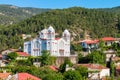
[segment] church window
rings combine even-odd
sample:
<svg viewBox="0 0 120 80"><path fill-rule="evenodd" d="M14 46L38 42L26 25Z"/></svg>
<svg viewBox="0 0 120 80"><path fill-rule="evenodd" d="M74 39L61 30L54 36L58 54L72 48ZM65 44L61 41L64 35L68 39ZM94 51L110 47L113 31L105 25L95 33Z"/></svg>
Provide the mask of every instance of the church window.
<svg viewBox="0 0 120 80"><path fill-rule="evenodd" d="M50 48L50 42L48 42L48 48Z"/></svg>
<svg viewBox="0 0 120 80"><path fill-rule="evenodd" d="M24 48L27 49L27 44L26 45L25 43Z"/></svg>
<svg viewBox="0 0 120 80"><path fill-rule="evenodd" d="M62 41L60 41L59 46L60 48L64 48L64 42Z"/></svg>
<svg viewBox="0 0 120 80"><path fill-rule="evenodd" d="M66 37L66 34L64 34L64 37Z"/></svg>
<svg viewBox="0 0 120 80"><path fill-rule="evenodd" d="M40 44L37 40L34 44L35 49L36 48L39 48L40 46Z"/></svg>
<svg viewBox="0 0 120 80"><path fill-rule="evenodd" d="M64 50L63 49L59 49L59 52L62 57L64 54Z"/></svg>

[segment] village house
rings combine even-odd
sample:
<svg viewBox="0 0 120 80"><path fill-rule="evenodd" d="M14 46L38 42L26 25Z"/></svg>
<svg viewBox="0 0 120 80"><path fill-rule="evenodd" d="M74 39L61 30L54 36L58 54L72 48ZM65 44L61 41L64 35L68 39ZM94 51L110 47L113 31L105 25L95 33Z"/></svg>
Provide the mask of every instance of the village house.
<svg viewBox="0 0 120 80"><path fill-rule="evenodd" d="M111 61L114 62L115 68L115 75L118 76L120 75L120 57L115 56L117 57L113 57L112 56Z"/></svg>
<svg viewBox="0 0 120 80"><path fill-rule="evenodd" d="M93 79L91 80L97 80L107 77L105 76L110 76L110 69L102 65L98 64L93 64L89 63L87 64L78 64L74 65L74 67L81 66L88 68L88 79L91 79L89 80Z"/></svg>
<svg viewBox="0 0 120 80"><path fill-rule="evenodd" d="M17 73L14 75L13 76L10 80L41 80L41 79L28 73Z"/></svg>
<svg viewBox="0 0 120 80"><path fill-rule="evenodd" d="M0 73L0 80L41 80L41 79L28 73L17 73L14 75L13 75L10 73Z"/></svg>
<svg viewBox="0 0 120 80"><path fill-rule="evenodd" d="M111 61L114 62L115 66L120 66L120 57L115 56L117 57L113 57L112 56Z"/></svg>
<svg viewBox="0 0 120 80"><path fill-rule="evenodd" d="M84 52L85 51L90 52L95 49L98 49L99 48L99 44L100 40L104 42L104 46L110 46L117 40L115 38L111 37L105 37L103 38L99 39L101 40L96 39L94 40L90 39L86 39L78 42L78 45L79 43L82 47Z"/></svg>
<svg viewBox="0 0 120 80"><path fill-rule="evenodd" d="M2 59L5 60L6 60L7 56L9 53L19 51L19 49L7 49L9 50L5 50L1 52L2 56Z"/></svg>
<svg viewBox="0 0 120 80"><path fill-rule="evenodd" d="M87 40L83 40L78 43L82 46L83 50L83 51L87 51L90 52L90 51L98 48L98 40L94 40L86 39Z"/></svg>
<svg viewBox="0 0 120 80"><path fill-rule="evenodd" d="M106 64L108 68L110 65L110 61L111 63L112 58L116 57L116 51L115 51L111 49L107 50L102 52L105 54L106 60Z"/></svg>
<svg viewBox="0 0 120 80"><path fill-rule="evenodd" d="M106 46L110 46L114 43L116 39L112 37L105 37L100 39L103 41L104 41L104 45Z"/></svg>
<svg viewBox="0 0 120 80"><path fill-rule="evenodd" d="M102 53L105 53L106 57L106 62L110 61L112 57L115 57L116 56L116 52L114 50L110 49L111 50L107 50Z"/></svg>
<svg viewBox="0 0 120 80"><path fill-rule="evenodd" d="M9 73L0 73L0 80L11 80L9 79L13 76Z"/></svg>
<svg viewBox="0 0 120 80"><path fill-rule="evenodd" d="M30 55L28 53L25 52L18 52L18 50L16 49L13 50L13 49L12 50L11 49L10 50L6 50L2 52L2 54L0 55L0 67L4 67L7 66L10 61L7 59L7 56L8 54L12 54L11 52L16 52L18 54L18 57L16 58L16 60L25 60L28 59L28 58ZM17 51L17 52L16 51Z"/></svg>
<svg viewBox="0 0 120 80"><path fill-rule="evenodd" d="M18 54L18 58L17 56L16 60L23 60L28 59L28 58L30 55L28 53L24 52L15 52Z"/></svg>

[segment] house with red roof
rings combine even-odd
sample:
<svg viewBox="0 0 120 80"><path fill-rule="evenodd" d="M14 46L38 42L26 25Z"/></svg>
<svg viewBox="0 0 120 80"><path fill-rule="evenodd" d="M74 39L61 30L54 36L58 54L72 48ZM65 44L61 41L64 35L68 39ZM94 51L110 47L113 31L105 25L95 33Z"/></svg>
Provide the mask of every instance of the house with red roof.
<svg viewBox="0 0 120 80"><path fill-rule="evenodd" d="M11 79L11 74L9 73L0 73L0 80L9 80L10 77Z"/></svg>
<svg viewBox="0 0 120 80"><path fill-rule="evenodd" d="M18 55L19 56L15 59L20 60L27 59L30 55L28 53L24 52L16 52Z"/></svg>
<svg viewBox="0 0 120 80"><path fill-rule="evenodd" d="M114 61L115 68L115 72L116 76L118 76L119 78L120 72L120 57L114 56L116 57L112 57L111 59L113 63Z"/></svg>
<svg viewBox="0 0 120 80"><path fill-rule="evenodd" d="M14 75L14 80L41 80L41 79L28 73L18 73Z"/></svg>
<svg viewBox="0 0 120 80"><path fill-rule="evenodd" d="M119 77L120 73L120 65L116 65L118 66L115 66L115 75Z"/></svg>
<svg viewBox="0 0 120 80"><path fill-rule="evenodd" d="M97 49L99 44L100 40L96 39L95 40L87 39L85 40L81 40L83 41L78 42L82 47L84 51L89 51L89 52L94 49ZM104 43L105 46L110 46L114 43L116 39L112 37L103 37L105 38L101 38L101 39Z"/></svg>
<svg viewBox="0 0 120 80"><path fill-rule="evenodd" d="M98 40L93 40L87 39L79 42L81 45L84 51L89 51L93 49L97 49L98 47Z"/></svg>
<svg viewBox="0 0 120 80"><path fill-rule="evenodd" d="M48 67L50 68L50 69L54 71L58 71L60 69L55 66L52 65Z"/></svg>
<svg viewBox="0 0 120 80"><path fill-rule="evenodd" d="M91 80L91 79L94 80L100 80L105 77L108 76L110 76L110 69L102 65L98 64L93 64L89 63L87 64L78 64L74 65L74 68L80 66L86 67L88 70L88 78Z"/></svg>
<svg viewBox="0 0 120 80"><path fill-rule="evenodd" d="M114 43L116 39L112 37L104 37L100 39L103 41L104 41L105 46L110 46Z"/></svg>

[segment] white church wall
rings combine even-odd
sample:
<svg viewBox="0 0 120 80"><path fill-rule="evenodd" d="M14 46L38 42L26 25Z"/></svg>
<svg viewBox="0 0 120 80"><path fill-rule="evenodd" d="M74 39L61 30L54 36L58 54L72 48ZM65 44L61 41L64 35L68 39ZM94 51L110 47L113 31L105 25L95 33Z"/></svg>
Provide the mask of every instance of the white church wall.
<svg viewBox="0 0 120 80"><path fill-rule="evenodd" d="M41 55L41 51L43 50L47 50L50 51L51 55L54 56L70 56L70 40L68 40L69 38L70 37L70 33L69 34L68 30L65 30L63 33L63 35L64 37L59 39L55 39L55 31L51 25L48 29L46 29L42 30L39 34L39 37L36 38L31 41L30 40L31 45L31 49L30 47L27 47L27 49L24 49L25 52L28 52L28 48L31 50L31 55L34 56L40 56ZM65 38L64 34L67 36L69 36L69 37L67 37ZM49 31L49 35L48 33Z"/></svg>

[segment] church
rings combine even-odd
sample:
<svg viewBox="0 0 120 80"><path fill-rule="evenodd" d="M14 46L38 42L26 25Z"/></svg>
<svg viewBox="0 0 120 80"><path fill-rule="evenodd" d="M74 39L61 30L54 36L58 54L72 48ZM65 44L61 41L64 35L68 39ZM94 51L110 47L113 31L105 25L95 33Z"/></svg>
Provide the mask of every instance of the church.
<svg viewBox="0 0 120 80"><path fill-rule="evenodd" d="M69 57L70 55L70 33L67 29L63 31L62 36L61 38L55 38L55 31L53 27L51 26L50 26L46 29L42 29L44 30L40 31L38 36L30 41L24 42L24 52L26 52L30 54L32 56L40 56L42 55L42 51L45 50L49 51L51 56L62 57Z"/></svg>

